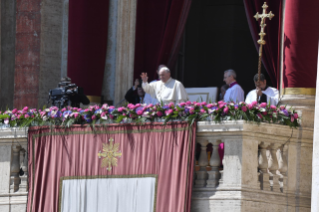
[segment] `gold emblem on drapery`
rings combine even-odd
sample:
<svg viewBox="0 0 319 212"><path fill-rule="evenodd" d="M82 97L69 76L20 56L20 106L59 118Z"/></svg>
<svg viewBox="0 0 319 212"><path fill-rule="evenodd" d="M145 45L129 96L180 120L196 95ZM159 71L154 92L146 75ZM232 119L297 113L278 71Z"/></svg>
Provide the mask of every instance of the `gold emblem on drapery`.
<svg viewBox="0 0 319 212"><path fill-rule="evenodd" d="M114 139L112 138L109 139L109 144L105 143L103 143L103 147L102 151L103 152L99 151L98 156L99 158L103 157L101 165L102 169L104 167L108 167L106 168L109 172L112 168L117 166L118 158L122 157L122 153L119 149L119 143L117 143L113 144Z"/></svg>

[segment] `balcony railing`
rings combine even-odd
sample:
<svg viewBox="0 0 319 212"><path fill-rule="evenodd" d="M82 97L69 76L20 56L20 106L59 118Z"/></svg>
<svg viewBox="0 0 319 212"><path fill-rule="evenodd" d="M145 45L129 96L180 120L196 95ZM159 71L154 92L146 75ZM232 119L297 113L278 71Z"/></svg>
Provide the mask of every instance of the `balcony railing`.
<svg viewBox="0 0 319 212"><path fill-rule="evenodd" d="M286 126L262 123L258 125L241 121L230 121L225 123L203 122L197 122L197 141L199 149L197 149L197 159L195 167L192 206L192 212L227 211L295 211L298 207L304 211L310 211L311 199L312 143L313 129L293 129ZM6 128L0 130L0 157L1 161L0 188L0 208L9 208L13 206L21 211L26 210L27 192L28 188L27 181L28 172L27 161L27 129L18 129ZM224 156L221 162L218 149L220 143L224 143ZM209 144L211 151L206 151Z"/></svg>

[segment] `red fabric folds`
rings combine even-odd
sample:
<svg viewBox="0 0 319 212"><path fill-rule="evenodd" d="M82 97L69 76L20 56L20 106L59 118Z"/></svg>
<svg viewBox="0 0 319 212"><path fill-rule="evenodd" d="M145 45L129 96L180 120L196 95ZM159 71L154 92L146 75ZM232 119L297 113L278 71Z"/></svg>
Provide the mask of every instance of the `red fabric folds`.
<svg viewBox="0 0 319 212"><path fill-rule="evenodd" d="M86 95L100 96L101 94L103 81L106 53L107 45L109 2L108 0L97 0L93 1L81 0L69 0L69 13L68 62L68 75L72 80L75 83L79 86L83 87Z"/></svg>
<svg viewBox="0 0 319 212"><path fill-rule="evenodd" d="M59 183L60 177L68 176L72 176L123 175L139 175L154 174L158 176L156 207L156 212L177 211L190 211L191 193L192 189L196 127L189 127L187 123L183 122L173 122L166 125L159 123L146 124L142 126L138 125L130 125L116 124L105 127L100 126L96 126L94 133L90 127L74 126L68 129L60 128L56 128L51 131L46 127L35 127L29 129L28 140L29 161L28 165L29 169L29 187L27 211L58 211L59 203ZM97 153L102 150L102 143L109 143L110 138L114 138L114 143L119 143L119 149L122 153L122 157L118 159L118 165L113 167L111 171L101 168L101 159L98 158Z"/></svg>
<svg viewBox="0 0 319 212"><path fill-rule="evenodd" d="M284 52L283 61L284 65L283 70L283 88L291 87L314 88L316 87L317 64L319 31L319 1L315 0L306 1L302 0L290 0L286 1L285 12L284 41Z"/></svg>
<svg viewBox="0 0 319 212"><path fill-rule="evenodd" d="M274 87L279 86L280 74L279 60L280 50L280 42L281 22L282 0L271 1L257 0L244 0L244 4L247 18L250 29L254 43L258 53L259 51L259 44L256 42L259 40L260 26L260 18L258 22L253 16L258 12L259 14L263 12L262 6L266 1L268 6L267 13L271 12L276 15L270 20L267 17L266 23L267 25L265 29L266 34L265 39L267 43L263 47L263 54L262 61Z"/></svg>
<svg viewBox="0 0 319 212"><path fill-rule="evenodd" d="M138 0L137 10L136 31L135 51L134 74L134 78L139 78L140 72L147 72L151 79L158 79L156 70L159 64L165 64L172 69L176 61L178 52L180 45L182 36L191 4L191 0L160 0L154 1L142 0Z"/></svg>

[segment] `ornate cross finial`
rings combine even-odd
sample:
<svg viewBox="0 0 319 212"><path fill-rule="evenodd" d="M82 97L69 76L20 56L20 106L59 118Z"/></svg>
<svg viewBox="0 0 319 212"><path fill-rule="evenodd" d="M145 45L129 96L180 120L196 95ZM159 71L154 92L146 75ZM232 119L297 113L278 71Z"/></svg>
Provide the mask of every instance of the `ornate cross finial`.
<svg viewBox="0 0 319 212"><path fill-rule="evenodd" d="M262 7L263 9L263 13L261 14L258 13L258 11L254 17L258 22L258 19L261 19L260 25L261 29L260 34L259 32L260 39L256 42L260 45L259 50L259 54L258 71L258 83L257 81L258 86L259 86L261 70L262 49L262 46L266 44L266 42L264 39L264 37L266 36L266 32L265 34L264 30L266 26L265 22L266 18L269 18L270 21L274 16L274 14L270 11L267 15L267 11L266 11L268 7L265 1ZM258 101L258 94L257 96L257 103Z"/></svg>

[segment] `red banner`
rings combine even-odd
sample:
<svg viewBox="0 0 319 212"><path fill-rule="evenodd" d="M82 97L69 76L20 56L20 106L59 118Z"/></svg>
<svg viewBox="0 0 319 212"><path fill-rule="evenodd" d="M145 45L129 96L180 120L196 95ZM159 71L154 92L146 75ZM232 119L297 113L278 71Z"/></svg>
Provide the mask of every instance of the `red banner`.
<svg viewBox="0 0 319 212"><path fill-rule="evenodd" d="M190 211L191 193L192 189L196 127L190 127L184 122L172 122L165 125L161 123L149 123L144 125L122 124L116 124L105 126L97 126L93 129L86 126L74 126L70 128L63 128L33 127L29 129L28 140L29 164L29 187L27 211L47 211L61 211L61 205L59 201L63 179L68 178L91 179L95 177L119 177L124 178L128 176L156 176L157 182L154 211L161 212ZM97 202L97 204L105 204L105 202Z"/></svg>

